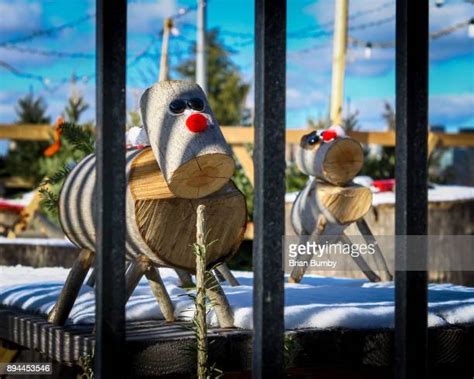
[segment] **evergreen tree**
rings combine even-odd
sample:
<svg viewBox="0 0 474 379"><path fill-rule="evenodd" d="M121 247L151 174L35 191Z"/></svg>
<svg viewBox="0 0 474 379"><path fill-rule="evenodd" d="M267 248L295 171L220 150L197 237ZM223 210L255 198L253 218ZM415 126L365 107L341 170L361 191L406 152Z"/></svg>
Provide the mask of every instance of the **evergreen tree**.
<svg viewBox="0 0 474 379"><path fill-rule="evenodd" d="M5 159L5 166L2 173L10 177L21 177L26 180L31 181L32 185L36 185L41 181L42 177L39 159L42 155L44 150L48 145L48 142L28 141L18 141L12 143L8 154ZM50 123L50 118L46 114L47 106L44 100L41 96L35 97L31 91L29 94L24 97L19 99L15 108L17 115L17 123L22 124L39 124Z"/></svg>
<svg viewBox="0 0 474 379"><path fill-rule="evenodd" d="M89 106L84 99L83 95L73 95L68 99L68 103L64 111L64 117L67 122L74 123L78 123L82 114L89 108Z"/></svg>
<svg viewBox="0 0 474 379"><path fill-rule="evenodd" d="M207 43L208 95L209 103L215 114L217 119L221 125L236 125L244 123L250 124L249 113L245 106L245 100L248 94L250 88L249 84L243 81L237 66L231 60L232 51L226 48L220 40L218 30L214 29L207 33ZM196 66L195 53L197 46L193 45L192 50L193 56L177 67L177 72L187 79L195 80Z"/></svg>
<svg viewBox="0 0 474 379"><path fill-rule="evenodd" d="M17 115L17 123L32 124L39 124L50 123L51 119L46 114L47 106L44 100L41 96L35 97L32 91L23 98L20 98L16 107L15 108Z"/></svg>

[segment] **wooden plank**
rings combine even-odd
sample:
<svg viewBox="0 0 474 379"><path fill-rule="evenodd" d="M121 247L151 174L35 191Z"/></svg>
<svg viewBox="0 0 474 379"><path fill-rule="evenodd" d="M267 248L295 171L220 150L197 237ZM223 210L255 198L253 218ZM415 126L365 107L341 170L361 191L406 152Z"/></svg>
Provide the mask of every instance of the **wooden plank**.
<svg viewBox="0 0 474 379"><path fill-rule="evenodd" d="M248 150L246 146L240 145L233 145L232 149L234 153L242 167L245 174L249 180L253 187L254 185L254 168L253 159Z"/></svg>
<svg viewBox="0 0 474 379"><path fill-rule="evenodd" d="M54 126L46 124L0 124L0 139L8 139L22 141L28 140L29 141L50 141L53 136Z"/></svg>
<svg viewBox="0 0 474 379"><path fill-rule="evenodd" d="M0 124L0 139L24 140L39 141L51 141L54 126L46 124ZM347 134L363 144L376 144L384 146L395 146L395 131L376 132L351 131ZM254 128L242 126L223 126L221 128L227 142L232 145L250 144L254 142ZM449 133L433 132L432 134L440 139L440 145L444 147L474 147L474 133ZM286 143L291 144L297 144L303 135L309 133L313 129L286 129Z"/></svg>

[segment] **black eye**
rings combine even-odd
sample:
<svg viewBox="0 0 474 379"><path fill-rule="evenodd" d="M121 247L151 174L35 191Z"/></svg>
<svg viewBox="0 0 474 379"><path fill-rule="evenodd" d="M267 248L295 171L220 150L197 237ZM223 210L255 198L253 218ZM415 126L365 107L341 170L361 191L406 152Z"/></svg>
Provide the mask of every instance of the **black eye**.
<svg viewBox="0 0 474 379"><path fill-rule="evenodd" d="M313 145L319 142L320 138L315 132L311 134L310 134L307 139L307 143L310 145Z"/></svg>
<svg viewBox="0 0 474 379"><path fill-rule="evenodd" d="M169 109L171 113L176 114L180 114L184 112L186 108L186 104L184 100L178 99L174 100L169 104Z"/></svg>
<svg viewBox="0 0 474 379"><path fill-rule="evenodd" d="M203 111L205 107L205 104L203 100L199 98L193 98L187 101L187 105L192 109L198 111Z"/></svg>

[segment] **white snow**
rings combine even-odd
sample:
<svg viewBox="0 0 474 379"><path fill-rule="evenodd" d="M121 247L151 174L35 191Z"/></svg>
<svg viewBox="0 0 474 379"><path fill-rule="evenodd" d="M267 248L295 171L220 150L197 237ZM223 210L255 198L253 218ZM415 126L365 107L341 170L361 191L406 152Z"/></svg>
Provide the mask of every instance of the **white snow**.
<svg viewBox="0 0 474 379"><path fill-rule="evenodd" d="M66 239L54 238L14 238L0 237L0 245L27 245L44 246L67 247L76 247L73 243Z"/></svg>
<svg viewBox="0 0 474 379"><path fill-rule="evenodd" d="M474 187L459 186L453 185L435 185L434 188L430 188L428 191L428 202L444 202L468 200L474 199ZM372 205L377 206L383 204L395 204L395 192L387 192L373 193L373 198ZM294 202L298 193L294 192L292 193L287 193L284 200L288 203Z"/></svg>
<svg viewBox="0 0 474 379"><path fill-rule="evenodd" d="M378 283L369 283L365 280L315 276L307 275L301 284L285 284L285 324L287 329L304 328L322 328L341 327L361 329L368 328L392 328L394 324L394 287L392 282ZM0 304L16 307L29 311L45 314L51 309L57 298L68 273L68 269L58 268L5 267L0 265ZM429 288L429 325L433 326L474 322L474 288L444 284L431 284ZM252 272L233 272L242 285L237 287L223 286L235 313L235 326L242 328L252 328ZM162 315L146 282L142 280L127 304L126 312L127 320L161 319ZM159 269L175 306L175 315L180 319L190 319L194 311L193 303L185 291L177 286L178 280L172 269ZM71 321L77 324L94 322L94 291L84 285L71 313ZM209 314L209 322L213 325L218 325L215 315L212 310Z"/></svg>

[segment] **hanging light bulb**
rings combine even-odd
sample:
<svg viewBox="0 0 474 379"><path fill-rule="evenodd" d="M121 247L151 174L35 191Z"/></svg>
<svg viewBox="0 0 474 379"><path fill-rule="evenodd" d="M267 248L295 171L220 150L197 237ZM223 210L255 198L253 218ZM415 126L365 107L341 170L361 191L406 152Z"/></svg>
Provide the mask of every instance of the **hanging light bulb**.
<svg viewBox="0 0 474 379"><path fill-rule="evenodd" d="M171 30L171 34L174 36L179 36L180 34L180 30L176 27L172 27Z"/></svg>
<svg viewBox="0 0 474 379"><path fill-rule="evenodd" d="M443 6L444 4L444 0L435 0L435 4L437 8L438 6L438 8Z"/></svg>
<svg viewBox="0 0 474 379"><path fill-rule="evenodd" d="M474 38L474 18L472 18L469 23L468 26L468 34L469 38Z"/></svg>
<svg viewBox="0 0 474 379"><path fill-rule="evenodd" d="M364 50L364 55L366 59L370 59L372 55L372 44L371 42L367 42L367 43Z"/></svg>
<svg viewBox="0 0 474 379"><path fill-rule="evenodd" d="M178 14L180 15L184 15L186 13L186 9L185 8L181 8L178 10Z"/></svg>

